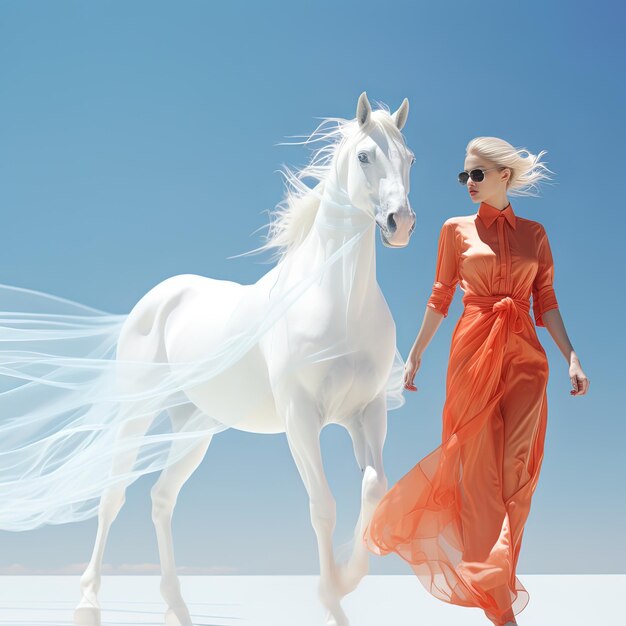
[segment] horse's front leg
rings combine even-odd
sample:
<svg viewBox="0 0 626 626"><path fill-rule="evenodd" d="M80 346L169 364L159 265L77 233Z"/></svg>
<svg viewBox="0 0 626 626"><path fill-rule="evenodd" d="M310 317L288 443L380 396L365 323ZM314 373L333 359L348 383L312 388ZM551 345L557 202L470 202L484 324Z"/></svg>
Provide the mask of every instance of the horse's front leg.
<svg viewBox="0 0 626 626"><path fill-rule="evenodd" d="M387 426L386 398L380 395L366 407L364 411L345 424L352 439L356 460L363 474L361 488L361 511L355 528L352 552L348 561L339 568L339 584L343 595L352 592L369 570L369 552L363 539L363 535L378 503L387 490L387 480L384 472L382 455Z"/></svg>
<svg viewBox="0 0 626 626"><path fill-rule="evenodd" d="M341 596L338 583L336 563L333 550L332 537L336 520L336 505L324 472L320 444L320 436L322 421L313 399L294 393L288 403L284 412L287 438L292 455L309 496L311 522L317 538L320 567L319 595L322 603L328 611L327 626L347 626L349 622L340 604Z"/></svg>

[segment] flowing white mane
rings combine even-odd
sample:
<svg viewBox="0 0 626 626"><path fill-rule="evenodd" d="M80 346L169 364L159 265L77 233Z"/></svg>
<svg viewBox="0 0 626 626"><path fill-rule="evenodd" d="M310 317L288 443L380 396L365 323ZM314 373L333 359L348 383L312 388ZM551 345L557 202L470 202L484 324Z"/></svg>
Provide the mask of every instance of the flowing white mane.
<svg viewBox="0 0 626 626"><path fill-rule="evenodd" d="M391 116L388 107L382 103L377 103L379 108L372 112L370 125L364 128L360 127L356 119L349 120L335 117L325 117L315 130L301 141L293 142L284 142L278 145L297 145L322 144L314 149L309 163L301 168L293 169L287 166L282 167L281 172L285 180L286 191L283 199L270 213L270 221L265 243L252 253L275 250L274 258L282 259L303 242L311 228L318 210L324 189L324 184L332 166L333 160L338 151L354 141L362 138L363 134L370 131L373 124L404 144L404 139ZM306 184L305 179L316 181L312 187Z"/></svg>

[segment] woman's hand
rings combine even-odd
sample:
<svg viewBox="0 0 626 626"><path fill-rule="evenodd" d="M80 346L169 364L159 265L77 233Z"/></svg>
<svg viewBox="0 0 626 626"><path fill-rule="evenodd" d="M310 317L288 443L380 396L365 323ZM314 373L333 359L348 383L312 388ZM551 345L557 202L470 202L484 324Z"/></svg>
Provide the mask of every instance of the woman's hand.
<svg viewBox="0 0 626 626"><path fill-rule="evenodd" d="M431 340L445 316L440 311L428 306L425 310L424 316L420 330L414 343L411 349L404 368L404 388L409 391L417 391L416 386L412 383L421 363L421 356Z"/></svg>
<svg viewBox="0 0 626 626"><path fill-rule="evenodd" d="M404 388L409 391L417 391L417 387L414 384L414 378L421 364L421 355L413 351L412 350L405 364L404 373Z"/></svg>
<svg viewBox="0 0 626 626"><path fill-rule="evenodd" d="M570 395L577 396L586 394L589 388L589 380L584 373L580 364L580 363L576 357L572 357L570 362L569 373L570 379L573 387L570 391Z"/></svg>
<svg viewBox="0 0 626 626"><path fill-rule="evenodd" d="M577 356L568 337L560 312L558 308L547 310L542 316L545 325L565 358L569 363L569 374L572 385L570 392L572 396L585 395L589 387L589 380L584 373Z"/></svg>

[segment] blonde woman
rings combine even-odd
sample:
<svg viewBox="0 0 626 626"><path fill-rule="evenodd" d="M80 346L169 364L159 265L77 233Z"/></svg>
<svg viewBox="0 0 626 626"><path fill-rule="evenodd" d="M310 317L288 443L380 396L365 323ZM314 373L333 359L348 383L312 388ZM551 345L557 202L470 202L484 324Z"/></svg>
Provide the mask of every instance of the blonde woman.
<svg viewBox="0 0 626 626"><path fill-rule="evenodd" d="M516 625L515 617L527 604L529 595L515 574L522 536L542 463L547 414L548 363L531 319L530 296L535 325L546 327L567 361L574 396L586 395L589 384L564 327L553 286L554 265L546 232L542 224L516 215L507 195L531 195L538 182L550 176L541 158L495 137L478 137L467 145L464 171L459 174L459 183L466 185L472 201L479 206L476 214L448 219L441 228L434 285L419 332L406 362L404 388L416 391L413 381L425 350L448 311L457 283L462 287L464 310L454 329L448 365L441 446L417 463L381 500L364 536L371 550L379 555L394 551L408 561L427 590L441 600L463 606L480 607L495 626Z"/></svg>

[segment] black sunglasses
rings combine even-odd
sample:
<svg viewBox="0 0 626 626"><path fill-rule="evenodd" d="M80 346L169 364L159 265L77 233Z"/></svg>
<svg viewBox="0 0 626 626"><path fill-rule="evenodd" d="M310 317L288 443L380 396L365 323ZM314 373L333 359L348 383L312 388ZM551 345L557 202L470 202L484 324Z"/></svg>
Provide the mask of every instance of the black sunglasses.
<svg viewBox="0 0 626 626"><path fill-rule="evenodd" d="M474 169L469 172L463 171L458 174L458 180L461 185L466 185L470 177L473 182L482 182L485 177L485 172L495 169L500 169L497 167L493 167L491 168L485 168L487 169L478 168Z"/></svg>

